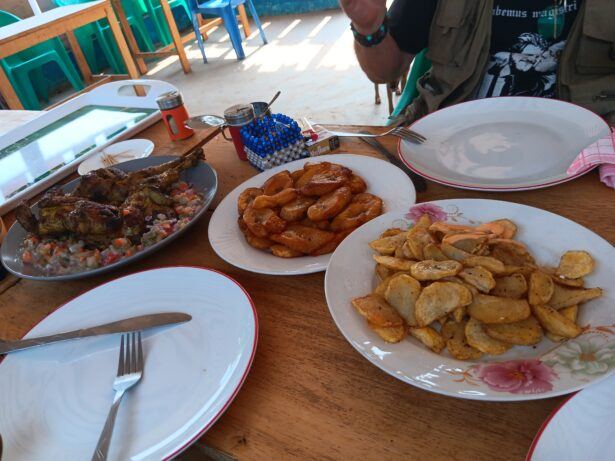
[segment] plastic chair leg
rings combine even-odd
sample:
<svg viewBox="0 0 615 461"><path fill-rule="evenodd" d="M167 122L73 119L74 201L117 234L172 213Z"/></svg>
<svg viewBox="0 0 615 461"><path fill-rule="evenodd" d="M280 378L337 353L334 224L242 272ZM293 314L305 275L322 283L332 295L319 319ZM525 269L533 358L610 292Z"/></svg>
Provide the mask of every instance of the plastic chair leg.
<svg viewBox="0 0 615 461"><path fill-rule="evenodd" d="M80 47L93 74L100 73L104 65L97 59L93 39L95 33L93 28L91 29L86 26L76 30L75 33Z"/></svg>
<svg viewBox="0 0 615 461"><path fill-rule="evenodd" d="M184 11L184 12L189 20L191 19L192 13L188 5L187 0L181 0L180 2L173 4L169 2L172 10L176 8L179 8ZM158 13L162 18L166 25L166 21L163 15L161 6L156 8L158 9L156 9ZM172 38L169 30L169 43L172 42Z"/></svg>
<svg viewBox="0 0 615 461"><path fill-rule="evenodd" d="M30 79L33 85L36 95L46 103L50 102L49 101L49 87L48 82L44 75L42 67L34 68L30 73Z"/></svg>
<svg viewBox="0 0 615 461"><path fill-rule="evenodd" d="M259 31L259 33L263 42L263 44L267 44L268 43L259 18L252 0L246 0L250 13L251 14L256 25Z"/></svg>
<svg viewBox="0 0 615 461"><path fill-rule="evenodd" d="M228 7L223 9L221 13L222 18L230 38L231 42L239 60L245 59L245 54L242 46L242 42L239 28L238 23L236 18L236 14L232 7Z"/></svg>
<svg viewBox="0 0 615 461"><path fill-rule="evenodd" d="M55 48L56 55L55 60L60 67L60 68L76 91L80 91L84 89L84 85L82 80L74 66L68 54L62 45Z"/></svg>
<svg viewBox="0 0 615 461"><path fill-rule="evenodd" d="M155 47L151 38L148 33L147 28L142 18L137 20L136 16L134 20L130 25L136 33L136 38L139 43L139 47L143 47L145 51L152 52L150 51L155 51Z"/></svg>
<svg viewBox="0 0 615 461"><path fill-rule="evenodd" d="M21 103L26 110L38 110L32 106L32 100L33 98L38 105L38 101L35 94L28 94L24 89L19 83L19 81L25 79L18 76L6 62L4 59L0 60L0 65L4 71L12 87Z"/></svg>
<svg viewBox="0 0 615 461"><path fill-rule="evenodd" d="M152 20L156 33L160 41L163 45L167 45L171 43L172 39L170 33L166 24L166 19L162 11L162 7L153 4L152 0L144 0L149 15Z"/></svg>
<svg viewBox="0 0 615 461"><path fill-rule="evenodd" d="M24 72L23 74L21 73L16 74L13 82L13 86L18 94L25 110L41 110L41 105L37 97L36 92L29 77L28 72Z"/></svg>
<svg viewBox="0 0 615 461"><path fill-rule="evenodd" d="M200 30L198 16L200 13L194 12L190 15L194 32L197 39L198 45L202 55L204 64L207 64L207 60L202 36Z"/></svg>
<svg viewBox="0 0 615 461"><path fill-rule="evenodd" d="M186 0L182 0L179 6L183 9L188 18L192 17L191 16L191 12Z"/></svg>
<svg viewBox="0 0 615 461"><path fill-rule="evenodd" d="M115 51L105 36L104 32L101 25L97 23L95 26L95 34L104 56L114 73L119 74L126 73L123 65L123 61L119 60L119 50Z"/></svg>

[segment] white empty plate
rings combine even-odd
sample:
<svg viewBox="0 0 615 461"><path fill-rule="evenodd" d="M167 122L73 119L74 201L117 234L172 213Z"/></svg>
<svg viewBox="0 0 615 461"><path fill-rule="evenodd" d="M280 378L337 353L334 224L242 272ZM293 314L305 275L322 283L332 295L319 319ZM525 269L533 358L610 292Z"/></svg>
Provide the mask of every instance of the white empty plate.
<svg viewBox="0 0 615 461"><path fill-rule="evenodd" d="M103 149L99 152L89 157L79 164L78 171L79 175L85 175L91 171L107 167L102 160L103 153L110 156L118 163L122 163L128 161L148 157L153 151L154 147L154 143L146 139L132 139L113 144Z"/></svg>
<svg viewBox="0 0 615 461"><path fill-rule="evenodd" d="M410 128L427 137L427 142L421 145L400 140L398 147L399 155L409 168L424 177L449 186L467 189L499 191L509 191L541 188L567 181L584 174L587 170L573 176L568 176L566 171L583 149L609 133L609 127L603 119L588 110L570 103L552 99L525 97L499 97L476 100L451 106L428 115L413 123Z"/></svg>
<svg viewBox="0 0 615 461"><path fill-rule="evenodd" d="M272 275L297 275L325 271L332 254L317 256L306 256L294 258L281 258L264 251L253 248L247 242L237 223L238 218L237 199L244 190L251 187L261 187L267 179L281 171L287 170L292 171L301 169L305 163L330 162L346 166L365 180L368 192L378 196L384 201L384 212L395 210L406 210L416 202L416 193L413 185L406 173L399 168L385 161L361 155L343 154L334 154L294 161L265 171L246 181L227 195L217 207L211 219L208 230L209 240L215 252L223 259L234 266L253 272Z"/></svg>
<svg viewBox="0 0 615 461"><path fill-rule="evenodd" d="M554 411L545 422L534 440L526 459L530 461L567 461L610 460L615 458L615 378L609 378L601 382L588 387L575 395ZM613 363L615 354L611 352L610 359Z"/></svg>
<svg viewBox="0 0 615 461"><path fill-rule="evenodd" d="M171 267L136 273L110 282L85 293L59 308L28 333L27 338L71 330L144 314L177 311L191 314L192 321L143 332L144 372L141 382L126 394L119 409L109 454L109 460L153 460L170 459L191 444L213 424L234 398L246 377L255 352L257 337L257 319L252 302L241 286L227 276L211 270L193 267ZM3 459L38 461L91 459L113 398L112 384L117 371L120 338L117 334L64 342L9 354L0 365L0 432L3 442Z"/></svg>

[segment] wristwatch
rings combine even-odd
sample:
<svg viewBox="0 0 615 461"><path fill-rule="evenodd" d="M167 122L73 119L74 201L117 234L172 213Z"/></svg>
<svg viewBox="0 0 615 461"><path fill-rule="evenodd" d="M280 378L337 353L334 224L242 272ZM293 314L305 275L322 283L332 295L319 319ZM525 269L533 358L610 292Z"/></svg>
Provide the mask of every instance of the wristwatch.
<svg viewBox="0 0 615 461"><path fill-rule="evenodd" d="M363 35L357 31L352 23L350 25L352 31L355 39L359 44L365 47L372 47L377 45L381 43L387 35L389 30L388 25L388 17L389 16L385 15L382 25L377 29L377 31L369 35Z"/></svg>

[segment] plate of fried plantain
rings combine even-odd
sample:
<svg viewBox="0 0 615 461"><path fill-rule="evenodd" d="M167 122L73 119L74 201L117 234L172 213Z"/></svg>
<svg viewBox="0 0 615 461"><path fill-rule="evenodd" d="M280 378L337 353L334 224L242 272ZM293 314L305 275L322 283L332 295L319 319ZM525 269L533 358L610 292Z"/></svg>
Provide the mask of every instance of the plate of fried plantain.
<svg viewBox="0 0 615 461"><path fill-rule="evenodd" d="M246 181L226 196L216 209L211 219L208 230L210 242L215 252L228 263L251 272L274 275L295 275L324 271L335 248L358 227L386 212L406 209L416 202L416 194L413 184L402 170L385 161L361 155L335 154L298 160L265 171Z"/></svg>
<svg viewBox="0 0 615 461"><path fill-rule="evenodd" d="M459 199L417 204L404 212L387 213L364 225L341 243L332 256L325 278L325 292L330 312L343 335L369 361L400 380L426 390L459 398L499 401L512 401L548 398L573 392L612 374L615 369L615 296L610 288L615 277L615 250L612 245L588 229L566 218L537 208L495 200Z"/></svg>

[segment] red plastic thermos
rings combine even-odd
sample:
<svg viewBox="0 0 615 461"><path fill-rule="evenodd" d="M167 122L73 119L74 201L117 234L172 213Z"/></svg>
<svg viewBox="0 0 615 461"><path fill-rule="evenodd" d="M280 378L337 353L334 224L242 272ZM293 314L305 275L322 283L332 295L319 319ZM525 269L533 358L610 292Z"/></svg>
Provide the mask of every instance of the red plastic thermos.
<svg viewBox="0 0 615 461"><path fill-rule="evenodd" d="M244 145L240 133L240 128L249 123L255 119L254 109L251 104L239 104L230 107L224 111L224 117L229 129L237 154L241 160L247 160L247 156L244 149Z"/></svg>
<svg viewBox="0 0 615 461"><path fill-rule="evenodd" d="M181 95L178 91L170 91L159 96L156 101L161 111L163 121L169 133L170 137L173 141L185 139L193 135L194 130L184 125L189 117Z"/></svg>

